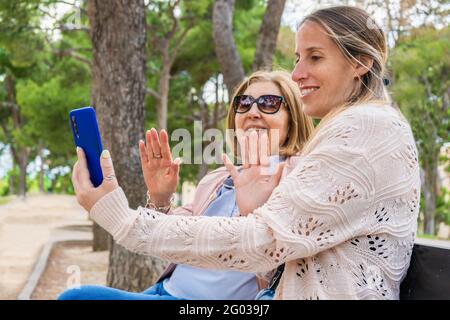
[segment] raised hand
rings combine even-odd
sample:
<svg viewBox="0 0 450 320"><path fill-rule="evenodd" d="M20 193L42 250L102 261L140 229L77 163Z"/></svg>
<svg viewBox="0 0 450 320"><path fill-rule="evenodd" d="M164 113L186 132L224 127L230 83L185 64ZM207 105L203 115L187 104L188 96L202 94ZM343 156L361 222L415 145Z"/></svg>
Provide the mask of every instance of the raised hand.
<svg viewBox="0 0 450 320"><path fill-rule="evenodd" d="M243 166L239 173L237 169L231 162L227 155L223 154L223 161L233 180L236 192L236 201L241 215L247 215L257 208L261 206L267 201L273 190L279 183L284 165L284 163L278 164L277 168L273 174L269 173L270 165L268 136L266 132L259 135L254 131L248 136L243 136L240 140L240 144Z"/></svg>
<svg viewBox="0 0 450 320"><path fill-rule="evenodd" d="M161 130L159 136L157 130L153 128L146 132L146 143L142 140L139 141L139 147L142 170L145 182L153 204L157 206L164 206L168 204L172 195L176 190L179 179L179 170L181 159L177 158L173 162L168 141L168 135L165 130Z"/></svg>

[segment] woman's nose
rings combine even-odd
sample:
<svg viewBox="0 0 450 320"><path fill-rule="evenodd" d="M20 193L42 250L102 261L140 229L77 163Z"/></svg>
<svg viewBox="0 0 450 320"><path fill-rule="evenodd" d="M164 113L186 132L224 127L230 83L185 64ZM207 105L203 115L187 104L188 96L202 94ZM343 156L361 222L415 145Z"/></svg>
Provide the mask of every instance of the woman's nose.
<svg viewBox="0 0 450 320"><path fill-rule="evenodd" d="M299 82L307 77L307 71L305 65L304 66L303 62L299 61L295 66L292 72L291 77L293 81L298 83Z"/></svg>
<svg viewBox="0 0 450 320"><path fill-rule="evenodd" d="M259 109L258 109L256 101L251 105L251 106L250 110L247 113L248 116L251 117L260 117L261 115Z"/></svg>

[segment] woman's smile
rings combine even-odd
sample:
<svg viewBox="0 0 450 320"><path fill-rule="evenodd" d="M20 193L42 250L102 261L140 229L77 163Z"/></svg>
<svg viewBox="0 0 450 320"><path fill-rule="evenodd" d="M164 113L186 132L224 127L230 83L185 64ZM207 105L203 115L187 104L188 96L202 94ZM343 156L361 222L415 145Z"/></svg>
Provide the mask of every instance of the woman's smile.
<svg viewBox="0 0 450 320"><path fill-rule="evenodd" d="M301 97L304 98L307 96L309 96L313 93L320 89L320 87L310 86L300 87Z"/></svg>

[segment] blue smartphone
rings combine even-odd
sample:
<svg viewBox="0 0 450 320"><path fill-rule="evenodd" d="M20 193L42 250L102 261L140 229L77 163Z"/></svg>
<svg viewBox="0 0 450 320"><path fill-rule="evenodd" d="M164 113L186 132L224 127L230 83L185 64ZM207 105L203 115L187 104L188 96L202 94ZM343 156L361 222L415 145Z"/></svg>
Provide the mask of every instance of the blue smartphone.
<svg viewBox="0 0 450 320"><path fill-rule="evenodd" d="M91 106L72 110L69 114L75 145L82 148L84 151L86 156L88 168L90 174L90 178L94 186L97 187L102 183L103 177L100 162L100 156L103 149L97 122L95 110Z"/></svg>

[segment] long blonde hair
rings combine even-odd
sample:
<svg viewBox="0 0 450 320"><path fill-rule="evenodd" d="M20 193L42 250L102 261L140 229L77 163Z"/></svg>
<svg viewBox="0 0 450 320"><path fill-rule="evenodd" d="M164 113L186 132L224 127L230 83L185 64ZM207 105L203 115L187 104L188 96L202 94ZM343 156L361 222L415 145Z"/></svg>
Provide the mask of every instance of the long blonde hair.
<svg viewBox="0 0 450 320"><path fill-rule="evenodd" d="M385 35L383 31L365 10L352 6L334 6L320 9L310 14L303 19L299 25L299 27L307 21L316 22L325 30L327 34L337 46L348 61L353 64L356 63L365 66L357 57L363 56L373 59L373 65L369 69L367 73L360 77L358 84L354 89L349 98L340 105L334 108L324 117L314 131L303 151L303 155L307 153L311 150L311 142L323 125L349 106L361 104L369 102L373 103L390 104L391 100L384 84L384 80L386 69L385 67L388 55L387 43Z"/></svg>
<svg viewBox="0 0 450 320"><path fill-rule="evenodd" d="M271 82L277 86L285 100L289 116L288 131L286 141L280 146L279 150L280 156L291 156L300 152L308 139L314 128L312 119L304 114L302 104L300 98L300 92L298 86L292 81L289 73L284 71L256 71L247 78L242 81L235 91L231 100L227 118L227 128L236 131L235 118L236 114L232 105L233 100L235 96L243 94L248 87L252 84L260 82ZM233 147L235 155L237 151L237 140L234 136Z"/></svg>

